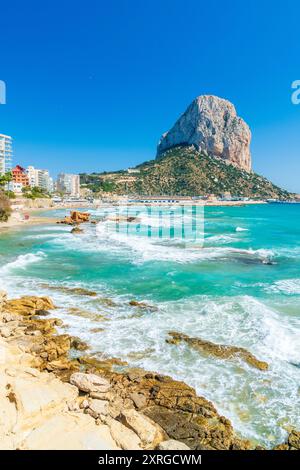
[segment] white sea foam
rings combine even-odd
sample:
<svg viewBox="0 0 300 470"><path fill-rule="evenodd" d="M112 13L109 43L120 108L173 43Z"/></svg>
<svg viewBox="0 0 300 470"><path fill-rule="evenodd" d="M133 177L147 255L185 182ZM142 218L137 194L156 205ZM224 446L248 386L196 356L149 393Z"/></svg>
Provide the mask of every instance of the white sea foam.
<svg viewBox="0 0 300 470"><path fill-rule="evenodd" d="M295 294L300 295L300 281L299 277L294 279L290 279L280 280L275 282L270 286L266 287L266 290L270 292L278 293L282 293L290 295Z"/></svg>
<svg viewBox="0 0 300 470"><path fill-rule="evenodd" d="M205 242L211 243L224 244L235 242L237 239L233 236L232 235L220 234L221 235L216 235L210 236L205 239Z"/></svg>
<svg viewBox="0 0 300 470"><path fill-rule="evenodd" d="M0 268L0 275L3 275L11 273L18 270L23 270L30 264L38 262L45 258L47 255L42 251L40 251L36 253L28 253L23 255L19 255L15 260L11 261L4 265Z"/></svg>

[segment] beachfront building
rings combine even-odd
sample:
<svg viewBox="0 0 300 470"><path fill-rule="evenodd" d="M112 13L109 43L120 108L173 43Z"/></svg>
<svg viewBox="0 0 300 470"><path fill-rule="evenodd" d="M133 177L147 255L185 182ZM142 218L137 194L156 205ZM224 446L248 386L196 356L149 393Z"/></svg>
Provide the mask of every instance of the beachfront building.
<svg viewBox="0 0 300 470"><path fill-rule="evenodd" d="M13 154L12 149L12 138L9 136L2 134L0 134L0 175L8 172L11 171L12 165L12 158Z"/></svg>
<svg viewBox="0 0 300 470"><path fill-rule="evenodd" d="M29 187L29 179L26 171L25 168L21 167L20 165L16 165L12 170L12 190L16 193L21 193L23 188L25 187Z"/></svg>
<svg viewBox="0 0 300 470"><path fill-rule="evenodd" d="M136 198L132 198L128 199L129 204L130 203L141 203L145 204L152 203L163 203L161 204L170 203L191 203L193 199L189 196L163 196L159 195L157 196L140 196Z"/></svg>
<svg viewBox="0 0 300 470"><path fill-rule="evenodd" d="M80 195L80 176L75 174L71 174L61 173L58 175L57 182L57 191L66 195L74 197L79 197Z"/></svg>
<svg viewBox="0 0 300 470"><path fill-rule="evenodd" d="M27 170L27 174L29 181L29 185L32 187L38 187L49 193L52 193L54 189L53 179L50 175L48 170L40 169L38 169L32 166L28 166Z"/></svg>

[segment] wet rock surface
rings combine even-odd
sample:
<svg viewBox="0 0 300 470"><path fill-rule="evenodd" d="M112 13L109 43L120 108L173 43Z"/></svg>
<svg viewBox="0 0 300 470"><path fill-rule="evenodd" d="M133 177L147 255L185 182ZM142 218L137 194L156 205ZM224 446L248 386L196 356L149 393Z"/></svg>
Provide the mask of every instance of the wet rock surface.
<svg viewBox="0 0 300 470"><path fill-rule="evenodd" d="M166 343L177 345L183 342L202 353L213 356L223 359L230 359L239 358L243 360L251 366L263 371L268 370L268 365L266 362L259 360L251 353L244 348L232 346L217 344L198 338L189 337L189 336L182 333L171 331L169 334L170 338L166 339Z"/></svg>
<svg viewBox="0 0 300 470"><path fill-rule="evenodd" d="M49 290L57 291L68 294L72 294L85 296L89 296L93 297L97 296L97 293L93 291L84 288L76 287L71 287L60 285L55 285L41 284L40 286Z"/></svg>
<svg viewBox="0 0 300 470"><path fill-rule="evenodd" d="M70 233L75 234L79 234L84 232L83 229L79 228L81 227L75 226L71 231Z"/></svg>

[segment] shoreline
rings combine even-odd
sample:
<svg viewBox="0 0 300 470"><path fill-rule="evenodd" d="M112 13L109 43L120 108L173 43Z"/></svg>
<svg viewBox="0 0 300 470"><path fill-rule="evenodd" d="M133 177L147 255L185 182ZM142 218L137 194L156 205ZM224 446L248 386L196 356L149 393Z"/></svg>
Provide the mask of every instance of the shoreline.
<svg viewBox="0 0 300 470"><path fill-rule="evenodd" d="M17 219L13 217L11 218L6 222L0 222L0 234L15 228L20 228L33 225L43 225L53 223L55 223L57 219L56 218L46 217L42 217L35 216L31 217L27 220L23 220Z"/></svg>
<svg viewBox="0 0 300 470"><path fill-rule="evenodd" d="M10 229L33 225L42 225L50 223L54 223L58 220L55 218L39 216L40 212L69 209L72 210L79 208L84 209L96 209L102 207L106 207L106 204L96 205L87 203L79 205L73 204L61 204L56 206L46 207L32 207L15 210L14 209L7 222L0 222L0 233ZM193 205L203 207L239 207L247 205L266 204L268 203L264 201L235 201L201 202L197 201L192 203L188 202L188 205ZM181 203L151 203L151 205L166 205L164 206L173 205L181 206ZM129 203L130 206L141 205L149 205L142 203ZM27 220L24 218L26 213L31 214Z"/></svg>

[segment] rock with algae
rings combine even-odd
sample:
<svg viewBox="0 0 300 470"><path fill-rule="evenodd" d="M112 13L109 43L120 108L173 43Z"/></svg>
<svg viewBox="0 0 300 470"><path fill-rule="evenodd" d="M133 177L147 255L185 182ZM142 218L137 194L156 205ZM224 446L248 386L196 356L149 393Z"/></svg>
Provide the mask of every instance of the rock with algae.
<svg viewBox="0 0 300 470"><path fill-rule="evenodd" d="M266 362L258 360L255 356L244 348L234 346L217 344L198 338L190 337L182 333L173 331L169 332L170 337L165 341L170 344L178 344L184 342L193 348L205 354L217 357L223 359L241 358L251 366L263 371L268 370L268 365Z"/></svg>

